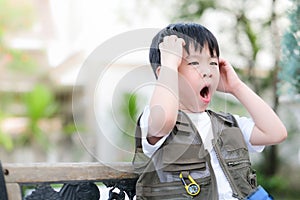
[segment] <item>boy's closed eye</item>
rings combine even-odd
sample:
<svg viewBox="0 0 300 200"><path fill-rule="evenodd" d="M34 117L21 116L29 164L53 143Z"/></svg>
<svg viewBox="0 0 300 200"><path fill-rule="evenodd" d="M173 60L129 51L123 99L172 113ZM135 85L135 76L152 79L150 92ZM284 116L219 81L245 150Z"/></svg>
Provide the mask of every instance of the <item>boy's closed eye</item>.
<svg viewBox="0 0 300 200"><path fill-rule="evenodd" d="M189 62L188 65L199 65L199 62L195 61L191 62Z"/></svg>
<svg viewBox="0 0 300 200"><path fill-rule="evenodd" d="M217 66L218 66L218 63L216 62L210 62L210 65Z"/></svg>

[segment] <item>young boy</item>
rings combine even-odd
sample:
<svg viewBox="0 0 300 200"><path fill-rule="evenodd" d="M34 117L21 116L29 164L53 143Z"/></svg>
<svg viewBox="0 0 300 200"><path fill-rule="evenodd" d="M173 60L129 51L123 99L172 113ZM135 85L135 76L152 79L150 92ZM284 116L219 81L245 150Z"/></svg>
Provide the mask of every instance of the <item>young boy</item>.
<svg viewBox="0 0 300 200"><path fill-rule="evenodd" d="M139 119L136 131L136 151L133 163L136 168L141 173L136 186L137 199L188 199L192 198L209 200L226 199L243 199L256 190L257 186L255 172L251 167L248 150L252 152L261 152L265 145L272 145L282 142L287 136L287 132L282 122L269 106L246 85L241 81L230 64L225 60L219 57L219 47L216 39L211 32L201 25L192 23L179 23L169 25L158 33L153 39L151 46L149 58L154 72L157 79L150 102ZM216 113L207 109L213 95L217 90L234 95L246 108L252 119L224 113Z"/></svg>

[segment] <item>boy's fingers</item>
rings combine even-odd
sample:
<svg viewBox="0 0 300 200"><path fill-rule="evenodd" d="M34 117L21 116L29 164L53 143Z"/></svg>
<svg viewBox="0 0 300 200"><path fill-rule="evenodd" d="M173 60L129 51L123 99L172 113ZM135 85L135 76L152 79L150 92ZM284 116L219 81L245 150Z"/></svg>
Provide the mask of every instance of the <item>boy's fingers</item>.
<svg viewBox="0 0 300 200"><path fill-rule="evenodd" d="M231 64L226 60L222 58L219 58L219 66L220 72L224 72L230 70L230 68L232 68Z"/></svg>
<svg viewBox="0 0 300 200"><path fill-rule="evenodd" d="M163 42L159 43L159 49L162 50L163 48Z"/></svg>
<svg viewBox="0 0 300 200"><path fill-rule="evenodd" d="M164 37L162 42L160 44L162 43L167 44L173 43L174 44L176 43L180 43L184 46L185 45L185 41L181 38L180 38L175 35L169 35L171 36L166 36Z"/></svg>
<svg viewBox="0 0 300 200"><path fill-rule="evenodd" d="M170 40L172 40L176 42L174 43L179 43L184 46L185 45L185 41L181 38L180 38L175 35L171 35L170 37L169 35Z"/></svg>
<svg viewBox="0 0 300 200"><path fill-rule="evenodd" d="M219 66L222 67L226 66L226 60L222 58L219 58Z"/></svg>
<svg viewBox="0 0 300 200"><path fill-rule="evenodd" d="M178 38L177 41L181 42L181 43L184 47L186 44L184 39L180 38Z"/></svg>

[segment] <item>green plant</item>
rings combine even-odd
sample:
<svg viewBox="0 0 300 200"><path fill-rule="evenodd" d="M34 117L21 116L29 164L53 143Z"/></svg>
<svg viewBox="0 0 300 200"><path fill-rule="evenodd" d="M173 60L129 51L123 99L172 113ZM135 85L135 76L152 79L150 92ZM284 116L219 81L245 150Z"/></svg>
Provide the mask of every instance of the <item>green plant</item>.
<svg viewBox="0 0 300 200"><path fill-rule="evenodd" d="M0 146L3 146L7 151L11 151L13 149L14 145L12 137L8 134L1 130L1 127L0 130ZM4 120L4 114L0 112L0 123L1 125L3 118Z"/></svg>
<svg viewBox="0 0 300 200"><path fill-rule="evenodd" d="M4 132L0 129L0 145L4 147L4 149L8 151L12 151L14 147L14 143L12 137L8 134Z"/></svg>
<svg viewBox="0 0 300 200"><path fill-rule="evenodd" d="M139 110L138 109L138 103L141 99L136 94L128 92L123 92L120 104L118 111L119 115L120 124L119 124L121 129L119 141L121 141L120 145L122 149L129 152L133 152L134 150L135 128ZM130 161L132 158L126 154L126 155L122 157L123 162L124 161Z"/></svg>
<svg viewBox="0 0 300 200"><path fill-rule="evenodd" d="M37 71L37 64L35 60L33 59L31 55L30 55L26 52L20 50L12 49L7 49L6 52L6 56L9 58L7 64L8 69L16 73L16 72L19 73L21 72L26 73L31 73L31 74Z"/></svg>
<svg viewBox="0 0 300 200"><path fill-rule="evenodd" d="M34 18L34 15L32 3L24 1L18 0L11 1L9 0L0 0L0 63L2 71L5 73L8 71L12 71L14 73L32 72L36 69L37 65L34 59L27 53L21 50L14 49L8 45L7 40L9 38L13 38L13 36L20 31L23 31L31 26ZM0 123L7 117L13 117L14 113L10 113L9 109L11 104L15 103L12 94L14 91L6 92L1 93L0 108L3 113L0 113ZM11 151L14 146L14 141L11 135L4 132L0 127L0 145L4 147L6 150Z"/></svg>
<svg viewBox="0 0 300 200"><path fill-rule="evenodd" d="M264 187L271 195L283 193L288 189L288 182L284 177L277 175L269 177L264 175L263 173L259 174L258 173L257 180L258 184Z"/></svg>
<svg viewBox="0 0 300 200"><path fill-rule="evenodd" d="M9 151L13 150L14 146L13 140L12 139L9 135L5 133L0 130L0 145L4 147L7 151Z"/></svg>
<svg viewBox="0 0 300 200"><path fill-rule="evenodd" d="M120 109L122 116L124 119L124 132L126 133L130 133L134 132L135 125L136 119L137 121L138 110L138 106L137 104L138 98L136 94L129 93L125 92L123 95L123 99L122 104Z"/></svg>
<svg viewBox="0 0 300 200"><path fill-rule="evenodd" d="M27 143L31 141L32 139L37 141L43 145L47 145L47 140L45 135L39 126L39 121L44 118L49 118L53 116L56 112L58 109L58 104L55 100L54 94L52 92L48 87L44 85L38 84L33 89L33 90L27 93L23 96L25 107L26 105L26 116L28 117L29 121L28 129L26 134L22 137L23 142Z"/></svg>

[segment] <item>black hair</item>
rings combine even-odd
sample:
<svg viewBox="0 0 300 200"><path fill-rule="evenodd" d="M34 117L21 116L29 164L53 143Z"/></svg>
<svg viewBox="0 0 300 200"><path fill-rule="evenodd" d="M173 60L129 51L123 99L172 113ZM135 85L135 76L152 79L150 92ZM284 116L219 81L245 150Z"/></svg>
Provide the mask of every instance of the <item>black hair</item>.
<svg viewBox="0 0 300 200"><path fill-rule="evenodd" d="M195 47L196 52L199 48L200 52L201 52L205 44L207 44L209 49L210 54L213 58L215 56L219 57L219 48L218 43L215 37L208 29L203 26L199 24L193 23L174 23L176 24L171 24L166 27L156 34L153 39L150 47L149 58L152 68L157 79L156 69L161 65L159 45L163 40L165 36L173 35L177 35L178 37L183 38L186 44L184 47L188 54L189 52L191 43Z"/></svg>

